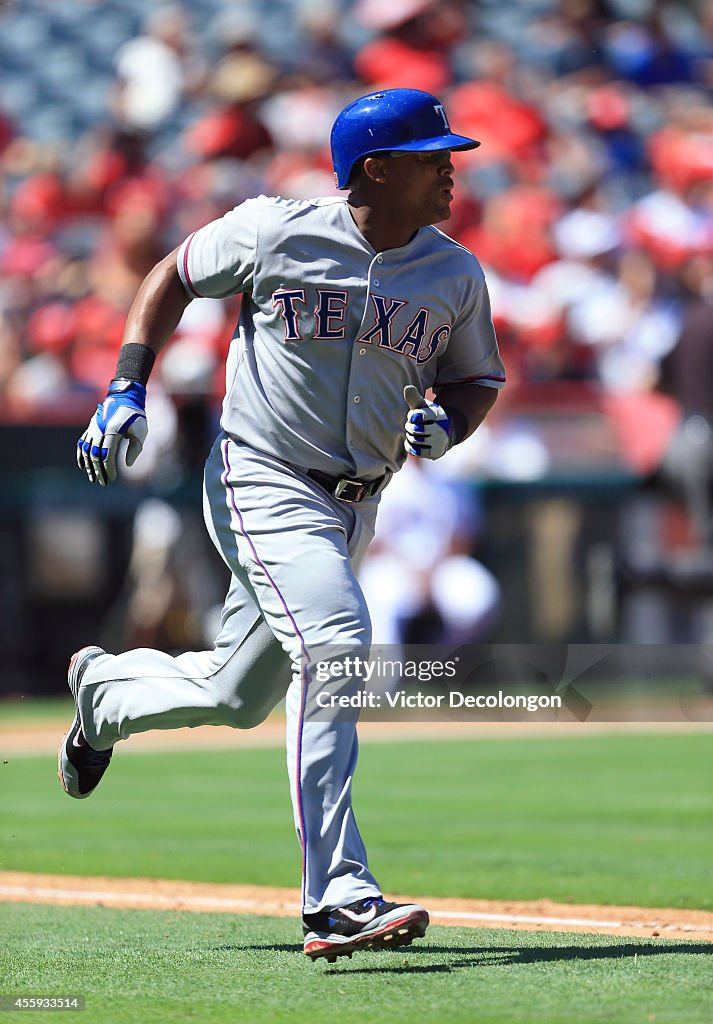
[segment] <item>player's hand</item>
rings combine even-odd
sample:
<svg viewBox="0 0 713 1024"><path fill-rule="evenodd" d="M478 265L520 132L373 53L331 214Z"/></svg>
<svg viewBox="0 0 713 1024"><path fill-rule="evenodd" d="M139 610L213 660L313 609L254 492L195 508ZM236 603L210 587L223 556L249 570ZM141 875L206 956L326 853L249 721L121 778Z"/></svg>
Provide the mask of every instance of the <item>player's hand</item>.
<svg viewBox="0 0 713 1024"><path fill-rule="evenodd" d="M105 486L116 478L116 462L121 442L127 438L126 465L132 466L141 452L148 430L145 408L146 388L139 382L119 379L111 382L106 398L99 405L87 429L77 443L77 461L79 468L85 470L90 481Z"/></svg>
<svg viewBox="0 0 713 1024"><path fill-rule="evenodd" d="M450 418L442 406L426 400L413 385L407 385L404 389L404 397L410 409L406 419L405 426L406 437L403 445L407 453L420 457L435 460L444 455L452 445Z"/></svg>

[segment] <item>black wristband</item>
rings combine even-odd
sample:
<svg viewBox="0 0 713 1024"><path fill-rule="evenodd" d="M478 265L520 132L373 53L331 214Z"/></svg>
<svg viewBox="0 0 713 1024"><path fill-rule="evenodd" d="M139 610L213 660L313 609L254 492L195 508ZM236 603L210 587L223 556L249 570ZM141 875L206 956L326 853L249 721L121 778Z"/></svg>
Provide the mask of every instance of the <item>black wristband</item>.
<svg viewBox="0 0 713 1024"><path fill-rule="evenodd" d="M115 377L136 381L144 385L147 383L155 361L156 355L153 350L146 346L136 343L126 343L120 350Z"/></svg>
<svg viewBox="0 0 713 1024"><path fill-rule="evenodd" d="M450 439L449 448L461 442L465 439L469 426L467 417L460 409L444 406L444 408L450 420L450 426L449 435Z"/></svg>

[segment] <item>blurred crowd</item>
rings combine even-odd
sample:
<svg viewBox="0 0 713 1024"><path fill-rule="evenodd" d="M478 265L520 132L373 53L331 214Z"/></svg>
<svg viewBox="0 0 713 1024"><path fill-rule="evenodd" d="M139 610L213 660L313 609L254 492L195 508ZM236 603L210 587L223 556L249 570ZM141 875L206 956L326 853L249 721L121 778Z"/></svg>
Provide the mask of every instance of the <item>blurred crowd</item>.
<svg viewBox="0 0 713 1024"><path fill-rule="evenodd" d="M8 0L0 8L0 406L3 419L49 421L100 397L114 367L125 315L141 279L154 263L196 227L258 192L299 198L334 192L327 138L333 117L351 98L384 85L431 90L444 100L453 128L482 140L481 149L457 156L456 202L446 231L476 253L486 269L512 396L532 382L588 382L618 403L656 389L662 362L674 350L691 309L713 294L713 0L389 0L195 0L189 5L127 0ZM235 302L196 301L188 308L175 342L161 358L154 391L170 421L170 407L199 400L213 409L222 392L223 360L236 314ZM547 453L531 451L511 469L514 476L545 463Z"/></svg>
<svg viewBox="0 0 713 1024"><path fill-rule="evenodd" d="M362 578L381 630L378 642L479 638L499 615L502 594L493 574L474 560L482 523L468 481L476 474L512 480L538 480L569 451L569 468L614 455L642 474L664 462L671 476L698 465L694 478L678 481L698 511L701 536L713 535L709 477L713 469L713 0L192 0L190 4L152 0L0 0L0 423L85 423L112 376L127 310L145 273L191 231L259 192L294 197L335 194L327 137L335 114L353 98L380 87L408 86L432 91L444 102L454 129L483 141L479 150L456 155L456 199L446 231L477 254L486 272L509 382L487 424L438 465L408 465L384 495L380 537ZM130 476L163 481L165 493L185 473L201 466L217 422L226 354L240 301L195 300L188 308L173 342L160 357L149 390L149 440ZM192 571L170 562L187 527L160 502L137 517L127 635L161 643L155 633ZM184 602L205 609L220 601L212 592ZM555 424L526 415L542 402ZM190 642L183 624L168 646ZM179 580L161 592L155 578Z"/></svg>

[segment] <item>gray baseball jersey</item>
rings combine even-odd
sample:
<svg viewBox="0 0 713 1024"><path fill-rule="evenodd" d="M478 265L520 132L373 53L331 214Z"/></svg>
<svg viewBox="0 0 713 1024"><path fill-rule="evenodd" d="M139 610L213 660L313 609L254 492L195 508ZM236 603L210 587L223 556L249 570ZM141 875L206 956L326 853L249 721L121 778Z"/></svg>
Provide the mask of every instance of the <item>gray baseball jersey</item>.
<svg viewBox="0 0 713 1024"><path fill-rule="evenodd" d="M192 234L179 249L178 270L190 296L223 297L243 292L245 296L238 330L229 355L222 427L228 434L297 466L331 474L370 479L398 469L403 461L404 384L414 384L421 392L434 385L468 381L500 388L505 377L491 320L489 299L481 266L471 253L434 227L421 228L407 246L376 253L355 225L344 197L297 201L262 196L250 200Z"/></svg>

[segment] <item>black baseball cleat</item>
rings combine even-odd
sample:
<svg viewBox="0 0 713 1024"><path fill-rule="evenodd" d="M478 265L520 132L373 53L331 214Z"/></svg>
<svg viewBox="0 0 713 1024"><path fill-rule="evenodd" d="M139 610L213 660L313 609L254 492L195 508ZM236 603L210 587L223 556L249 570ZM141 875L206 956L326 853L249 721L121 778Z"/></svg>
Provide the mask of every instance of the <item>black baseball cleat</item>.
<svg viewBox="0 0 713 1024"><path fill-rule="evenodd" d="M360 949L393 948L410 945L414 938L423 937L429 924L429 913L419 905L390 903L379 897L370 897L351 903L344 907L303 916L304 942L304 953L314 961L321 957L325 957L328 963L334 963L339 956L352 956L353 952Z"/></svg>
<svg viewBox="0 0 713 1024"><path fill-rule="evenodd" d="M111 760L113 748L99 751L91 747L83 733L78 709L74 720L68 732L63 739L58 751L58 776L66 793L75 799L83 799L89 796L99 783ZM87 666L95 658L106 653L103 649L96 647L86 647L75 653L70 662L68 672L68 684L77 703L80 684Z"/></svg>

